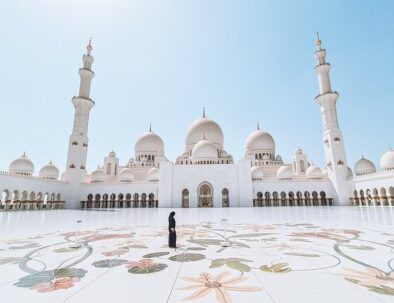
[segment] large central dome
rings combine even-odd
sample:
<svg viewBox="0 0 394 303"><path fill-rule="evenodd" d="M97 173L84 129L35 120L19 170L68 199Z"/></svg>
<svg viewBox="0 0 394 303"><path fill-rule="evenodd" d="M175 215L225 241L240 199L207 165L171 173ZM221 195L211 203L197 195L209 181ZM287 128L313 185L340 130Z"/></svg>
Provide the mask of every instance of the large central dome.
<svg viewBox="0 0 394 303"><path fill-rule="evenodd" d="M247 137L245 145L247 152L258 151L268 151L271 153L275 153L275 144L274 140L270 134L269 133L259 129L258 129L254 131Z"/></svg>
<svg viewBox="0 0 394 303"><path fill-rule="evenodd" d="M144 133L137 141L135 145L135 152L136 154L141 153L146 153L164 151L164 144L162 139L155 133L151 131Z"/></svg>
<svg viewBox="0 0 394 303"><path fill-rule="evenodd" d="M205 139L209 141L215 145L218 149L222 150L224 141L223 137L223 133L219 125L214 121L204 116L196 120L192 123L188 129L186 139L186 146L187 150L191 150L194 146L198 142Z"/></svg>

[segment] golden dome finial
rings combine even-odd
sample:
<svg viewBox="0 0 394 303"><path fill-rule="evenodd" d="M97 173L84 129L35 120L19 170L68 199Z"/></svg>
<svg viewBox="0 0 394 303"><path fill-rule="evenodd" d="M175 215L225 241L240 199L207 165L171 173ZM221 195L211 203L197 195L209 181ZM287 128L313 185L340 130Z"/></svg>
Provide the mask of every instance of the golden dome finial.
<svg viewBox="0 0 394 303"><path fill-rule="evenodd" d="M315 42L316 45L318 50L321 50L321 45L322 41L321 41L319 36L319 32L316 32L317 38Z"/></svg>

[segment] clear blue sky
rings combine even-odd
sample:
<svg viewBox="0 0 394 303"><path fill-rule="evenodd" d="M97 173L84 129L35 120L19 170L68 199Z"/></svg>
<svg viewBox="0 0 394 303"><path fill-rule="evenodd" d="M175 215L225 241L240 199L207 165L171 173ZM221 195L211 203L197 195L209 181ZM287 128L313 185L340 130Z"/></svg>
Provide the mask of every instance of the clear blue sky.
<svg viewBox="0 0 394 303"><path fill-rule="evenodd" d="M51 159L63 170L66 162L68 138L71 132L73 120L71 97L77 94L79 85L78 69L89 37L93 37L94 72L91 96L97 104L91 112L89 135L88 171L94 169L111 149L116 150L122 165L133 155L135 141L153 122L153 130L163 138L168 158L173 160L184 150L185 132L190 123L201 115L202 107L207 107L207 114L221 125L225 139L225 149L237 159L243 158L245 137L256 127L256 121L274 137L278 153L288 162L296 146L303 148L310 160L322 166L324 162L320 112L314 98L319 91L314 70L315 32L319 30L332 67L331 77L333 88L341 94L338 104L340 125L343 131L350 167L363 154L378 166L380 157L394 142L393 114L394 110L394 1L333 0L323 1L235 1L225 0L169 1L147 0L141 1L119 0L60 0L10 1L0 0L0 54L1 120L0 135L2 139L0 169L7 170L10 162L25 151L36 165L36 171Z"/></svg>

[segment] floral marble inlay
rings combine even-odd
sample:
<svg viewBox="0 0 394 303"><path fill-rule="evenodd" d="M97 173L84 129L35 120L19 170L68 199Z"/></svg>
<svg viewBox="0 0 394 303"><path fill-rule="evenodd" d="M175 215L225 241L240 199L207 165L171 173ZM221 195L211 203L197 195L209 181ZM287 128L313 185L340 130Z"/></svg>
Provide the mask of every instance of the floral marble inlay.
<svg viewBox="0 0 394 303"><path fill-rule="evenodd" d="M273 285L285 284L289 281L302 281L303 277L328 278L343 289L348 289L349 293L359 289L359 294L369 300L375 299L379 302L394 301L394 234L388 230L380 230L376 228L338 228L309 223L274 223L270 224L236 223L229 225L226 230L226 237L220 224L206 220L193 224L179 224L177 228L178 238L178 249L170 249L166 246L168 229L166 225L145 225L131 224L123 226L99 226L95 228L81 229L77 234L78 247L74 247L76 234L74 230L37 234L33 236L0 239L0 274L2 291L14 289L9 293L17 293L20 288L38 295L28 298L37 303L49 293L58 293L64 299L94 288L95 282L106 277L106 283L119 280L129 286L123 286L125 291L138 291L137 280L143 279L144 283L160 286L156 290L163 293L163 302L193 301L197 302L284 302L275 298L278 290ZM221 247L222 240L230 241L231 247ZM12 278L7 279L2 273L12 273ZM168 281L164 286L159 281ZM95 301L100 302L100 297Z"/></svg>

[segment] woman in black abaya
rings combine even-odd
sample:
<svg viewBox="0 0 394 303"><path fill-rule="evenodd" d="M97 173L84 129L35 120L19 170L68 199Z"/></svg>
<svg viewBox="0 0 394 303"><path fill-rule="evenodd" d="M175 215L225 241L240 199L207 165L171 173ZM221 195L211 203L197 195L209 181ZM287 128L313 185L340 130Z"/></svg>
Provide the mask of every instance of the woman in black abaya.
<svg viewBox="0 0 394 303"><path fill-rule="evenodd" d="M169 237L169 247L174 248L176 248L176 229L175 231L176 223L174 217L175 213L176 212L172 211L169 216Z"/></svg>

